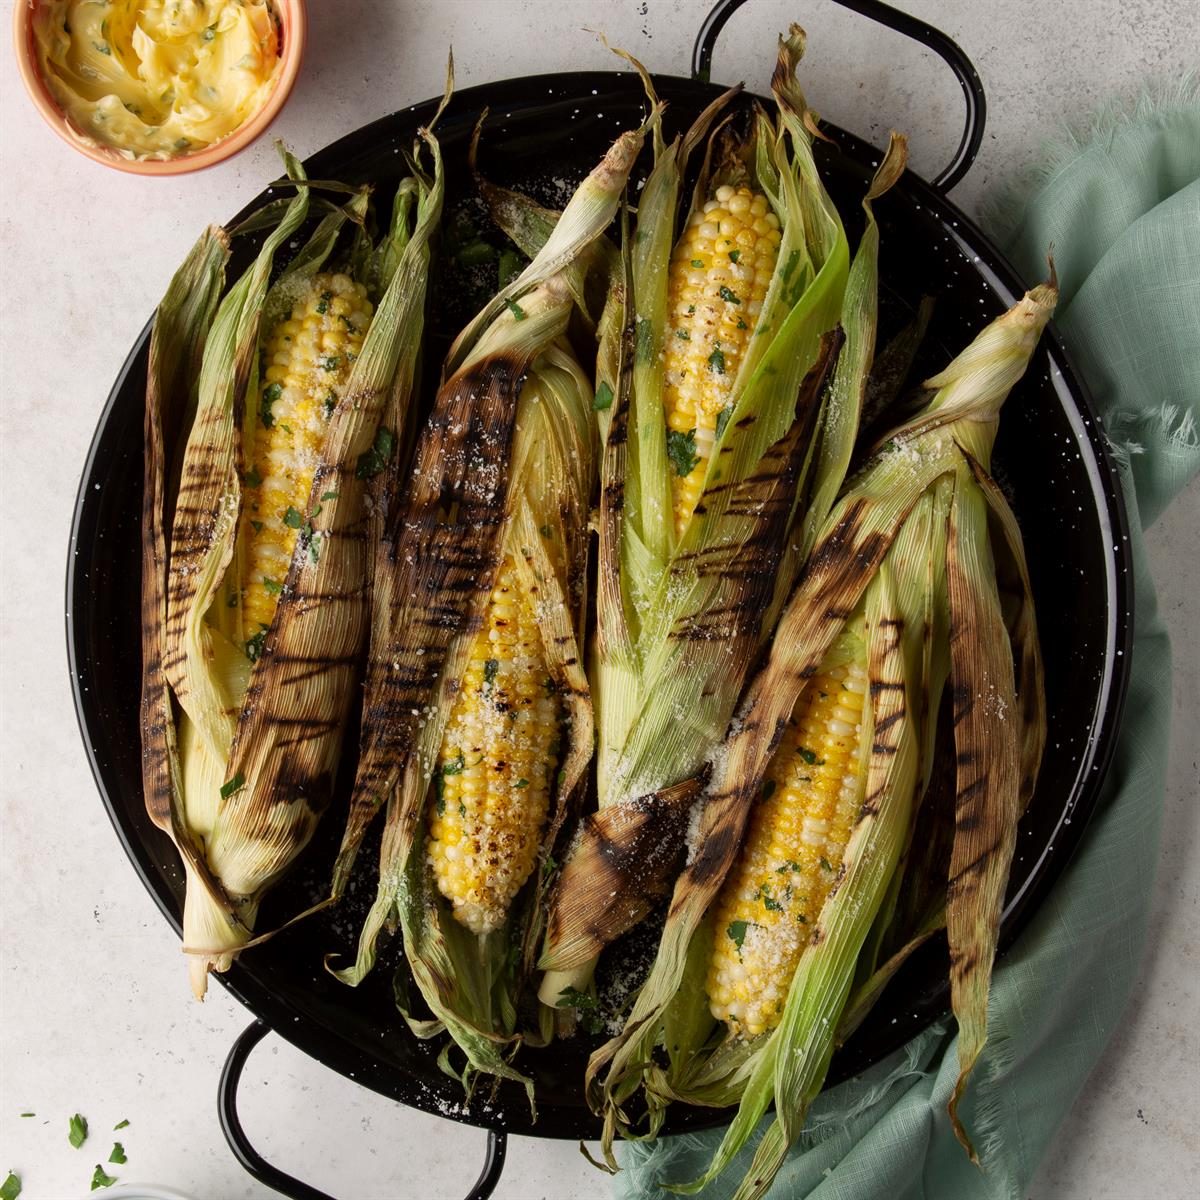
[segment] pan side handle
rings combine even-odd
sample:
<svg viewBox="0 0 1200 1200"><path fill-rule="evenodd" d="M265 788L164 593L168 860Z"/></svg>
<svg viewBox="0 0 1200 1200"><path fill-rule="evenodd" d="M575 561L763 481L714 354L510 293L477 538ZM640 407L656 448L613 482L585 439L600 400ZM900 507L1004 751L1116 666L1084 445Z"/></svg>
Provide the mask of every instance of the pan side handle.
<svg viewBox="0 0 1200 1200"><path fill-rule="evenodd" d="M256 1020L235 1040L224 1065L218 1087L218 1111L222 1131L230 1148L244 1169L255 1179L291 1200L334 1200L328 1194L289 1175L265 1160L250 1141L242 1125L237 1106L238 1090L243 1070L249 1055L271 1029L264 1021ZM488 1200L498 1183L505 1163L508 1136L502 1131L489 1130L485 1160L482 1171L464 1200Z"/></svg>
<svg viewBox="0 0 1200 1200"><path fill-rule="evenodd" d="M966 109L964 129L959 145L951 161L932 181L933 186L943 193L953 188L969 172L981 145L986 122L986 97L977 69L961 48L949 36L925 22L877 0L833 0L838 4L913 39L938 54L950 67L962 87ZM713 52L717 38L732 15L744 4L746 0L717 0L702 25L693 48L692 77L707 82L710 77Z"/></svg>

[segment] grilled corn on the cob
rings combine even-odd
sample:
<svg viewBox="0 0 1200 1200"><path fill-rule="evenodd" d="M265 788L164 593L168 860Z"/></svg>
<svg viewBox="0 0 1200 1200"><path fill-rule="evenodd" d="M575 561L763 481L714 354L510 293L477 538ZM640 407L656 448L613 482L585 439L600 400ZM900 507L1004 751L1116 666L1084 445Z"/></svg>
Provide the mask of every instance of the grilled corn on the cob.
<svg viewBox="0 0 1200 1200"><path fill-rule="evenodd" d="M247 653L257 659L264 635L272 622L301 530L316 469L324 447L329 422L362 346L374 309L364 286L343 273L314 275L296 301L290 315L271 331L264 347L262 381L255 421L253 460L244 497L242 539L245 565L241 593Z"/></svg>
<svg viewBox="0 0 1200 1200"><path fill-rule="evenodd" d="M815 676L802 696L765 779L762 796L750 817L743 847L716 905L714 953L708 970L707 987L712 1013L740 1035L753 1037L778 1025L791 978L842 863L846 846L862 805L867 769L861 750L864 699L869 685L864 662L856 659Z"/></svg>
<svg viewBox="0 0 1200 1200"><path fill-rule="evenodd" d="M442 744L435 805L429 811L427 854L442 895L453 903L455 919L476 933L488 933L502 926L512 900L534 871L554 777L560 714L557 691L550 675L534 606L523 589L510 557L505 557L488 600L484 628L476 636Z"/></svg>
<svg viewBox="0 0 1200 1200"><path fill-rule="evenodd" d="M693 213L673 253L668 282L668 310L671 327L664 346L664 405L666 413L668 454L673 470L673 507L676 536L681 536L700 498L717 434L732 413L733 385L762 308L775 269L782 237L779 218L770 210L766 197L745 185L722 184L701 209Z"/></svg>

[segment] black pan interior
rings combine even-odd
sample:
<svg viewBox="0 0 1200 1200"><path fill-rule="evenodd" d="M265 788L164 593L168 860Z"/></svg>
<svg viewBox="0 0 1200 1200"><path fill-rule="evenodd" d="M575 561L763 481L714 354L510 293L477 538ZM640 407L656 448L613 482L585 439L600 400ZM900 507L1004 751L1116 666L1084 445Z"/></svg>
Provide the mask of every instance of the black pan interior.
<svg viewBox="0 0 1200 1200"><path fill-rule="evenodd" d="M1028 550L1045 654L1051 736L1037 795L1022 825L1003 928L1004 945L1010 945L1072 853L1097 797L1124 691L1132 600L1124 513L1112 465L1092 409L1055 336L1049 335L1008 404L996 453L997 473L1014 501ZM78 716L99 789L130 859L167 918L178 928L183 879L171 844L147 820L141 798L137 715L139 676L138 584L143 394L148 330L134 347L104 409L81 480L67 578L68 640ZM536 1124L519 1089L480 1094L464 1108L460 1087L438 1070L435 1045L416 1042L398 1019L391 993L394 947L360 988L351 992L321 969L325 951L349 951L375 880L364 869L354 893L337 912L317 916L245 956L222 982L285 1037L335 1070L412 1106L472 1124L543 1136L594 1138L599 1127L582 1102L580 1082L591 1039L522 1054L523 1067L536 1076L539 1114ZM481 164L488 175L559 204L618 132L640 122L644 103L640 84L630 73L546 75L472 89L457 95L438 129L449 171L449 208L468 196L464 151L472 128L484 106L489 107ZM918 374L930 374L1023 291L1012 271L972 224L919 180L910 177L876 206L882 229L883 335L900 326L926 293L938 299ZM864 1026L834 1059L830 1081L850 1076L882 1058L947 1010L945 941L929 944L906 964ZM387 204L419 123L432 117L432 102L391 115L341 139L308 162L311 177L375 182L380 203ZM879 152L833 128L833 143L817 146L822 167L855 244L861 224L858 206ZM268 928L323 893L340 819L336 801L309 853L263 907L259 925ZM683 128L718 89L689 80L662 77L657 83L669 105L668 134ZM675 1106L665 1128L679 1132L719 1123L726 1114ZM434 335L449 336L458 317L443 317ZM181 963L179 1004L189 1002Z"/></svg>

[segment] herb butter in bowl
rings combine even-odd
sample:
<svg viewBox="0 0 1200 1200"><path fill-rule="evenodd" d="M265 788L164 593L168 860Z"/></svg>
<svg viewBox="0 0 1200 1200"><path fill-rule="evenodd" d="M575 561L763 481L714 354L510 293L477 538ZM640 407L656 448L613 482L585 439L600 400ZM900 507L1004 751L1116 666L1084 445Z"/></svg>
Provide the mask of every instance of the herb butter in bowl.
<svg viewBox="0 0 1200 1200"><path fill-rule="evenodd" d="M55 130L89 158L137 174L175 174L208 166L237 152L264 131L284 104L298 71L303 49L305 20L302 0L34 0L16 5L16 53L31 97Z"/></svg>

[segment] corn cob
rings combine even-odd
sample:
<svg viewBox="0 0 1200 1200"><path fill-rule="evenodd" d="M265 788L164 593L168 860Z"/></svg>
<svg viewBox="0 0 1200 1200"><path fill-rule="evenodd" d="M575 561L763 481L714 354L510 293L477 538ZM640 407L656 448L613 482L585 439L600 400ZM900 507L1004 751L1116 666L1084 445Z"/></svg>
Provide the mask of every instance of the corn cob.
<svg viewBox="0 0 1200 1200"><path fill-rule="evenodd" d="M769 208L766 197L747 186L720 185L701 209L692 214L672 256L668 281L668 311L672 327L664 345L664 404L666 413L668 453L673 469L673 507L676 536L680 538L700 498L719 425L728 420L734 396L733 385L772 279L782 238L779 219Z"/></svg>
<svg viewBox="0 0 1200 1200"><path fill-rule="evenodd" d="M468 1091L479 1072L525 1084L532 1103L532 1083L510 1061L520 1010L517 1002L542 934L542 898L550 873L539 871L579 789L593 748L591 704L581 659L589 511L597 471L593 388L565 337L589 268L605 260L591 251L615 216L646 130L624 133L576 191L525 269L470 321L450 348L430 419L416 443L414 468L403 493L395 490L375 562L372 626L362 738L346 830L334 869L334 895L341 895L368 825L386 799L378 888L359 934L356 961L335 974L354 986L374 967L380 935L400 927L406 967L434 1020L402 1012L418 1038L446 1031L467 1059L459 1075Z"/></svg>
<svg viewBox="0 0 1200 1200"><path fill-rule="evenodd" d="M330 420L361 349L374 310L364 286L344 274L321 273L310 280L293 307L291 315L272 330L264 346L262 384L256 414L252 469L248 472L241 533L245 566L241 594L247 653L252 660L258 657L266 631L271 625L296 546Z"/></svg>
<svg viewBox="0 0 1200 1200"><path fill-rule="evenodd" d="M952 1007L958 1020L959 1076L947 1107L953 1129L975 1158L955 1110L986 1037L987 992L1018 816L1034 785L1045 731L1040 660L1032 627L1029 582L1012 513L987 474L1001 405L1024 371L1057 297L1053 277L992 323L927 387L937 391L926 407L876 449L825 521L808 567L783 613L767 662L751 685L713 766L694 839L694 855L676 885L658 954L621 1035L591 1055L588 1099L605 1114L605 1153L616 1131L630 1133L627 1102L641 1082L653 1135L670 1101L740 1107L703 1177L671 1188L687 1195L701 1190L731 1164L773 1101L777 1116L762 1136L734 1200L762 1200L824 1080L856 974L873 966L864 949L879 919L888 920L917 804L929 777L934 724L946 686L953 696L954 831L945 889ZM809 914L809 895L780 896L779 883L793 875L814 879L821 897L809 936L797 939L786 918ZM1003 603L998 586L997 557L1020 589L1016 605ZM850 650L840 693L829 688L830 660ZM834 784L803 770L822 765L843 782L826 817ZM857 747L858 772L837 762L843 741ZM725 1039L713 1038L710 1013L730 1026ZM773 752L774 732L784 726L783 750ZM840 825L843 804L851 822L848 837ZM661 1039L669 1066L654 1062ZM791 797L789 783L803 783L805 795Z"/></svg>
<svg viewBox="0 0 1200 1200"><path fill-rule="evenodd" d="M555 769L560 710L556 689L550 675L533 604L522 588L510 557L504 558L489 597L484 628L476 635L442 743L436 804L429 811L427 853L440 893L454 905L454 918L477 934L490 932L502 926L512 900L531 875L536 862Z"/></svg>
<svg viewBox="0 0 1200 1200"><path fill-rule="evenodd" d="M814 677L802 695L766 776L762 797L751 815L743 848L715 906L715 942L706 985L714 1018L728 1022L737 1034L752 1037L774 1028L780 1020L790 981L841 865L850 834L862 805L866 771L860 748L864 698L868 685L865 662L855 660Z"/></svg>
<svg viewBox="0 0 1200 1200"><path fill-rule="evenodd" d="M250 267L218 306L207 329L194 331L188 388L151 379L147 392L147 509L144 515L143 595L149 611L143 641L147 701L143 710L146 804L153 819L171 833L188 869L182 928L193 991L203 999L209 970L225 971L251 939L261 899L306 845L329 798L365 631L365 487L391 452L410 394L423 313L428 246L441 206L440 160L433 135L422 135L434 154L435 174L400 184L390 229L376 247L360 233L349 256L362 280L318 271L342 248L347 220L366 221L370 200L364 188L323 218L297 256L278 273L275 256L309 215L309 189L298 161L284 154L297 190ZM192 413L173 506L161 482L172 475L162 430ZM172 323L163 312L154 337L164 343ZM379 296L379 317L373 321L367 285ZM256 220L268 226L278 209Z"/></svg>

